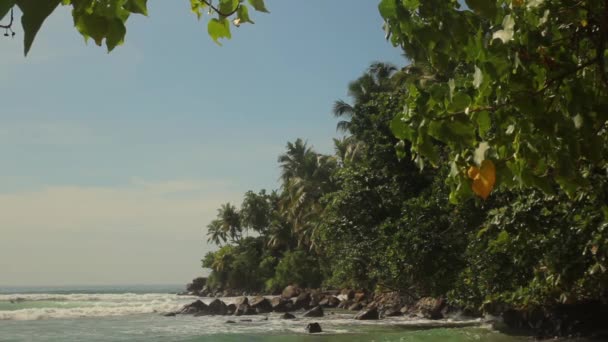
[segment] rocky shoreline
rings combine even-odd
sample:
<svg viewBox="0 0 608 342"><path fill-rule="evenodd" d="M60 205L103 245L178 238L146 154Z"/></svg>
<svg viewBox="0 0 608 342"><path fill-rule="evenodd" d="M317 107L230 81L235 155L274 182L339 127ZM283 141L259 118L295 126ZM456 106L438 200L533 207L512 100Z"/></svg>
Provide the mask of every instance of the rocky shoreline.
<svg viewBox="0 0 608 342"><path fill-rule="evenodd" d="M497 305L484 306L483 312L471 313L452 306L443 298L426 297L417 299L394 292L375 293L363 290L344 289L334 290L303 289L296 286L288 286L279 294L268 295L240 293L228 290L212 292L205 285L205 278L198 278L186 286L188 291L180 294L214 299L208 305L199 300L187 305L175 312L166 313L165 316L188 315L200 316L215 315L237 316L276 313L282 313L281 319L292 319L297 317L292 314L298 311L302 312L300 317L323 317L326 310L345 310L353 312L353 320L377 320L389 317L403 317L410 320L415 319L437 320L453 318L474 320L479 319L497 330L509 334L532 336L541 339L560 337L577 337L608 338L608 305L597 302L580 303L518 309ZM234 297L230 302L221 301L220 297Z"/></svg>

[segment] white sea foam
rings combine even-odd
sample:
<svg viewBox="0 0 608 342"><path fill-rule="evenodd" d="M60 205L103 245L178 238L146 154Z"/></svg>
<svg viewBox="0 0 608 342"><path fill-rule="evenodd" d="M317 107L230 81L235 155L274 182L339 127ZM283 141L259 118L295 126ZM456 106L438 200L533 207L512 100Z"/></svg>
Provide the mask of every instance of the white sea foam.
<svg viewBox="0 0 608 342"><path fill-rule="evenodd" d="M194 297L169 294L137 294L129 293L127 294L22 294L0 295L0 320L35 320L57 318L98 317L152 313L156 312L160 313L174 311L180 308L185 304L192 302Z"/></svg>
<svg viewBox="0 0 608 342"><path fill-rule="evenodd" d="M34 294L0 294L0 302L7 301L17 302L26 301L76 301L80 302L85 301L122 302L129 301L141 301L145 302L153 300L168 300L189 299L196 298L191 296L180 296L173 294L150 293L146 294L127 293L119 294L58 294L36 293Z"/></svg>

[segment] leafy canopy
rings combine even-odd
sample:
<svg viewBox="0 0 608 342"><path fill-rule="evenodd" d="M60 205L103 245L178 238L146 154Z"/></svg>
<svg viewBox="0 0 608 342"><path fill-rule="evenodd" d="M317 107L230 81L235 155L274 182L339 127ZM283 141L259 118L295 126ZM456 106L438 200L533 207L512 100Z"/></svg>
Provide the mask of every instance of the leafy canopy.
<svg viewBox="0 0 608 342"><path fill-rule="evenodd" d="M459 202L475 193L485 198L494 186L515 187L534 187L552 195L558 185L571 197L594 190L589 175L606 170L606 160L608 105L608 79L605 60L608 29L605 18L608 8L605 2L581 0L502 0L494 1L466 0L466 6L455 0L381 0L378 8L386 23L387 36L395 46L401 47L414 66L424 66L425 74L407 79L405 104L392 122L392 130L399 139L411 142L411 150L421 166L439 164L439 155L435 141L449 146L451 170L448 181L451 185L451 202ZM466 172L473 166L480 168L485 182L477 181Z"/></svg>
<svg viewBox="0 0 608 342"><path fill-rule="evenodd" d="M48 16L60 5L72 7L72 14L75 28L81 33L86 40L91 39L100 47L104 41L109 52L124 42L126 31L126 23L131 14L148 15L147 0L0 0L0 21L16 6L22 13L21 19L24 35L24 51L27 55L33 43L35 36ZM207 28L209 36L220 46L219 39L231 38L231 23L237 27L245 23L254 23L249 14L249 7L260 12L268 12L263 0L249 0L247 5L244 0L190 0L191 11L200 19L205 11L210 15Z"/></svg>

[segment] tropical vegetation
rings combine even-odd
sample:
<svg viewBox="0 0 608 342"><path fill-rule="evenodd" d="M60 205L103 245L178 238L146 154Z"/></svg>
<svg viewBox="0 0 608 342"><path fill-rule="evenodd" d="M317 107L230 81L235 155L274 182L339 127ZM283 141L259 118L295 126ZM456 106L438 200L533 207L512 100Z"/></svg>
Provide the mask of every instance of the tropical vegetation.
<svg viewBox="0 0 608 342"><path fill-rule="evenodd" d="M377 62L348 86L349 101L337 100L333 111L338 120L334 154L320 154L301 138L288 143L278 160L281 171L280 186L272 191L247 192L240 206L224 203L207 229L208 240L220 248L205 255L201 265L212 270L207 283L211 288L274 292L291 283L306 287L352 287L378 291L395 290L413 297L446 296L454 304L477 311L497 306L524 307L608 300L608 124L608 69L606 65L608 36L608 2L589 0L378 0L387 40L402 50L409 64L400 67ZM71 6L76 30L111 50L123 41L126 31L125 22L131 14L147 14L146 0L0 0L0 19L11 18L3 28L11 30L15 5L21 10L26 54L46 17L59 5ZM209 12L208 31L212 39L230 38L230 24L252 23L248 8L267 13L263 0L191 0L191 9L199 16Z"/></svg>

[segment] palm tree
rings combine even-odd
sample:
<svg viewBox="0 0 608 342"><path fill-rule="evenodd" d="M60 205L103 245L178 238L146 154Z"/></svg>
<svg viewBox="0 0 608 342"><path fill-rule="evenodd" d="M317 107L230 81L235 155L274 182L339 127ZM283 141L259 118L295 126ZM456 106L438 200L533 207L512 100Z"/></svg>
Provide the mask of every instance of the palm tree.
<svg viewBox="0 0 608 342"><path fill-rule="evenodd" d="M389 63L373 62L366 73L348 85L348 96L352 98L354 104L352 105L343 100L339 100L334 103L332 112L336 118L345 118L337 123L337 130L341 132L350 132L350 121L355 113L355 109L358 104L365 103L371 99L372 94L389 90L393 84L392 79L398 70L397 67Z"/></svg>
<svg viewBox="0 0 608 342"><path fill-rule="evenodd" d="M334 150L335 156L341 166L347 165L353 162L360 160L362 156L364 145L362 142L358 141L353 136L349 136L338 139L336 138L333 139L334 143Z"/></svg>
<svg viewBox="0 0 608 342"><path fill-rule="evenodd" d="M281 200L282 210L289 218L294 232L298 237L301 244L311 245L315 222L321 211L319 200L323 195L332 189L331 175L336 165L335 158L315 153L303 140L297 139L294 143L288 142L286 152L278 157L281 168L281 176L284 193Z"/></svg>
<svg viewBox="0 0 608 342"><path fill-rule="evenodd" d="M211 242L217 245L221 245L221 244L226 242L227 240L227 235L222 229L221 221L217 219L210 222L207 226L207 230L208 242Z"/></svg>
<svg viewBox="0 0 608 342"><path fill-rule="evenodd" d="M234 242L238 241L240 239L242 231L241 220L239 213L235 206L231 205L230 202L222 205L218 210L217 218L210 223L207 227L208 242L212 242L218 245L222 243L226 243L229 239Z"/></svg>

